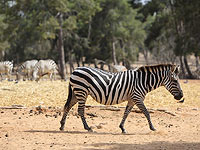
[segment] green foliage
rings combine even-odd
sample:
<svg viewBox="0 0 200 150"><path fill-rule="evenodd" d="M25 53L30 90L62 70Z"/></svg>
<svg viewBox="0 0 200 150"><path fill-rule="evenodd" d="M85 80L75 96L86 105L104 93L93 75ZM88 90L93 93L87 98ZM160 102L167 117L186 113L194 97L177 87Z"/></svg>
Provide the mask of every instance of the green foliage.
<svg viewBox="0 0 200 150"><path fill-rule="evenodd" d="M63 40L66 60L73 55L78 63L84 57L86 57L86 61L90 63L95 58L103 60L108 62L112 62L112 50L116 50L117 61L127 61L134 62L137 58L139 52L147 51L152 53L156 59L164 59L164 54L173 59L177 56L191 54L200 55L200 32L199 28L200 24L200 16L199 14L200 0L189 1L181 0L152 0L143 5L140 0L78 0L74 1L70 0L11 0L4 0L0 2L0 51L6 51L6 58L19 62L29 59L35 59L50 58L58 60L58 32L62 27L63 33Z"/></svg>
<svg viewBox="0 0 200 150"><path fill-rule="evenodd" d="M94 18L93 17L92 28L93 30L91 35L94 40L92 41L92 45L96 50L93 54L93 56L99 59L106 60L110 61L113 43L117 43L116 45L117 53L117 57L118 61L120 61L126 58L130 60L130 61L134 61L137 55L136 55L138 51L138 45L144 40L143 38L144 30L140 27L142 26L141 22L135 19L137 13L136 10L132 9L130 5L128 4L126 0L119 0L111 1L113 0L109 0L101 2L102 11L98 12ZM100 55L103 53L105 55Z"/></svg>
<svg viewBox="0 0 200 150"><path fill-rule="evenodd" d="M0 15L0 52L3 51L4 51L8 48L9 48L10 45L9 44L7 40L6 41L3 35L3 31L7 28L8 25L5 23L4 23L3 19L4 21L5 15Z"/></svg>

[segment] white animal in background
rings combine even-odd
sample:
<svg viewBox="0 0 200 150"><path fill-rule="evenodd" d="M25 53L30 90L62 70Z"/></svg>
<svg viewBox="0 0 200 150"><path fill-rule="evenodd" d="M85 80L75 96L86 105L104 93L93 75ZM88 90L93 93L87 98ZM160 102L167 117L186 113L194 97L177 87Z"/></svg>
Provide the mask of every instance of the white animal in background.
<svg viewBox="0 0 200 150"><path fill-rule="evenodd" d="M55 81L56 73L58 69L57 65L54 60L49 59L47 60L43 60L37 61L39 62L35 65L33 73L33 79L37 81L39 81L41 77L45 76L43 75L48 75L51 80L53 80L53 77Z"/></svg>
<svg viewBox="0 0 200 150"><path fill-rule="evenodd" d="M11 81L11 76L13 68L13 62L11 61L2 61L4 62L0 62L0 70L1 80L3 80L3 78L2 74L6 74L6 75L9 81L10 79Z"/></svg>
<svg viewBox="0 0 200 150"><path fill-rule="evenodd" d="M28 60L23 63L18 67L16 73L17 71L17 80L19 80L21 74L22 75L24 76L24 79L32 80L33 78L33 74L34 68L36 64L38 61L39 60Z"/></svg>

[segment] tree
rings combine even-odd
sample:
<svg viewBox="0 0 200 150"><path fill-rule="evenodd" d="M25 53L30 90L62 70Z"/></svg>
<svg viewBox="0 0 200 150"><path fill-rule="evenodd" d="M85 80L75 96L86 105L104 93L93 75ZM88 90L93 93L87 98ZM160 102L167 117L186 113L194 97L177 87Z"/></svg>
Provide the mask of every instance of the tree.
<svg viewBox="0 0 200 150"><path fill-rule="evenodd" d="M4 58L5 54L5 50L10 46L8 42L4 37L3 31L7 28L8 25L5 23L4 22L5 15L0 15L0 56L1 62Z"/></svg>
<svg viewBox="0 0 200 150"><path fill-rule="evenodd" d="M94 56L98 59L105 60L103 61L108 61L111 59L114 64L118 63L120 61L124 61L122 60L127 59L127 61L133 61L136 59L138 51L138 44L142 42L142 35L144 34L144 30L141 27L141 23L140 21L135 19L137 13L136 10L132 9L131 7L126 0L117 0L115 1L109 0L105 1L102 1L101 5L102 9L102 10L95 15L93 19L92 26L92 32L91 37L92 41L91 45L96 49L93 56Z"/></svg>

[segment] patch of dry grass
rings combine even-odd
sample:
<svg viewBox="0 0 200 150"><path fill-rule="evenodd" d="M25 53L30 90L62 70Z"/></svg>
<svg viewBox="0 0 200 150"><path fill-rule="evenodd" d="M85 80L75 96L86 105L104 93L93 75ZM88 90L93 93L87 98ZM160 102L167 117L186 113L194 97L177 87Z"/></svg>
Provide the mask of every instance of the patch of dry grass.
<svg viewBox="0 0 200 150"><path fill-rule="evenodd" d="M50 82L52 81L41 81L38 83L29 81L19 82L20 83L16 84L13 82L2 81L4 82L0 82L0 106L10 106L15 104L19 104L27 107L32 106L44 105L45 106L59 106L63 107L67 98L68 92L68 82L56 81ZM148 94L147 94L144 104L149 108L155 108L178 107L192 107L196 108L200 107L200 90L199 92L200 85L200 81L194 80L195 81L189 80L189 82L185 84L182 80L181 82L181 86L183 90L185 99L185 101L183 104L177 103L177 102L169 92L163 87L161 87L153 91ZM87 101L87 104L94 105L100 105L94 101L90 96ZM123 103L119 105L124 107L127 103Z"/></svg>

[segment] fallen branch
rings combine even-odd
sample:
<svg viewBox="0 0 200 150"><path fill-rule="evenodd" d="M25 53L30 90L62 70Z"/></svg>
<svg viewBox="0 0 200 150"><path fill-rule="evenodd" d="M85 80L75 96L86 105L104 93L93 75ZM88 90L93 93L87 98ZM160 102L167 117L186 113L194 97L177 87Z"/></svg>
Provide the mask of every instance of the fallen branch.
<svg viewBox="0 0 200 150"><path fill-rule="evenodd" d="M166 113L173 116L175 116L177 115L164 109L156 109L156 111L158 111Z"/></svg>
<svg viewBox="0 0 200 150"><path fill-rule="evenodd" d="M0 109L25 109L27 108L21 105L13 105L11 106L6 106L0 107Z"/></svg>

